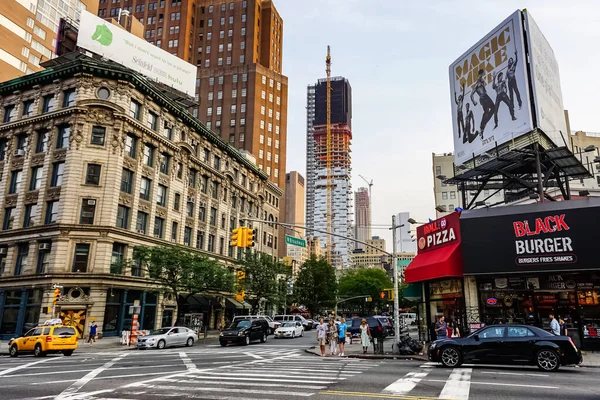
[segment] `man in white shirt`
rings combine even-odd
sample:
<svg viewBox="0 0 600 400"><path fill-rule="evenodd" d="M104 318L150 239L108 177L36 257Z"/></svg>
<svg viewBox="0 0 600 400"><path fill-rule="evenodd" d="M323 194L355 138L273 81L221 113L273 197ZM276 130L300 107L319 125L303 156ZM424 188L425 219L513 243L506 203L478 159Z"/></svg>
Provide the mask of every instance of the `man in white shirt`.
<svg viewBox="0 0 600 400"><path fill-rule="evenodd" d="M549 316L551 320L550 322L550 326L552 333L554 333L556 335L560 335L560 325L558 321L554 318L554 314L550 314Z"/></svg>

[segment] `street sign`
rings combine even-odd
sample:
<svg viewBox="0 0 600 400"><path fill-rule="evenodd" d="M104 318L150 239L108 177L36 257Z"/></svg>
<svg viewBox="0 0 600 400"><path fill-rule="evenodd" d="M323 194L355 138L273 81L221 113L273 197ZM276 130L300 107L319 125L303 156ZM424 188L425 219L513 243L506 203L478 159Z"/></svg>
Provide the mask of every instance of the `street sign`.
<svg viewBox="0 0 600 400"><path fill-rule="evenodd" d="M303 239L302 239L287 235L285 235L285 240L286 244L288 244L300 247L306 248L306 241Z"/></svg>

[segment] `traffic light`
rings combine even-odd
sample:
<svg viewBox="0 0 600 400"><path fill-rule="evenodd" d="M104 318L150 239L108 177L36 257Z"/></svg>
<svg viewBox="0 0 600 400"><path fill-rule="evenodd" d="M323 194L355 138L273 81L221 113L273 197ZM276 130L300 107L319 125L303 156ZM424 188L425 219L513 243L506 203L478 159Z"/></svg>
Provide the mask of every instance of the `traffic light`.
<svg viewBox="0 0 600 400"><path fill-rule="evenodd" d="M254 247L255 243L254 244L254 239L258 234L258 230L256 229L251 230L250 228L245 228L245 232L244 247L248 248L253 247Z"/></svg>
<svg viewBox="0 0 600 400"><path fill-rule="evenodd" d="M244 227L240 227L232 230L231 241L231 246L233 247L237 247L241 248L245 247L245 229L248 229Z"/></svg>
<svg viewBox="0 0 600 400"><path fill-rule="evenodd" d="M380 293L380 299L386 301L393 301L394 299L394 293L393 289L383 289Z"/></svg>
<svg viewBox="0 0 600 400"><path fill-rule="evenodd" d="M56 304L59 299L61 295L61 289L57 288L56 288L53 293L53 304Z"/></svg>

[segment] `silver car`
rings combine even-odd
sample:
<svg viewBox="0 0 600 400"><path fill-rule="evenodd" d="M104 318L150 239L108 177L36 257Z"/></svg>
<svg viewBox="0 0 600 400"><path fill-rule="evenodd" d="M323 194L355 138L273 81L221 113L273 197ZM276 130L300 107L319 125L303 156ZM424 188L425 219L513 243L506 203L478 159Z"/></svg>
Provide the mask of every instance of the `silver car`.
<svg viewBox="0 0 600 400"><path fill-rule="evenodd" d="M162 349L166 347L177 346L192 346L198 339L197 334L192 330L185 327L168 327L151 331L148 335L140 336L137 341L137 349L155 348Z"/></svg>

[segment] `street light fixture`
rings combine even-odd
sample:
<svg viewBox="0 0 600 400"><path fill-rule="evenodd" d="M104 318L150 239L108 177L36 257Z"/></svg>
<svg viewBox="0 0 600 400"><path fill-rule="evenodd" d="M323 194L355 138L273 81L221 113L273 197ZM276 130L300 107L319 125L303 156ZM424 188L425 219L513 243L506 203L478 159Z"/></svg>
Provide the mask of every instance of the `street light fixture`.
<svg viewBox="0 0 600 400"><path fill-rule="evenodd" d="M441 213L442 212L446 212L446 211L443 207L438 205L438 206L435 207L435 210Z"/></svg>
<svg viewBox="0 0 600 400"><path fill-rule="evenodd" d="M583 152L589 152L594 151L596 150L596 146L592 145L590 145L586 146L583 150Z"/></svg>

